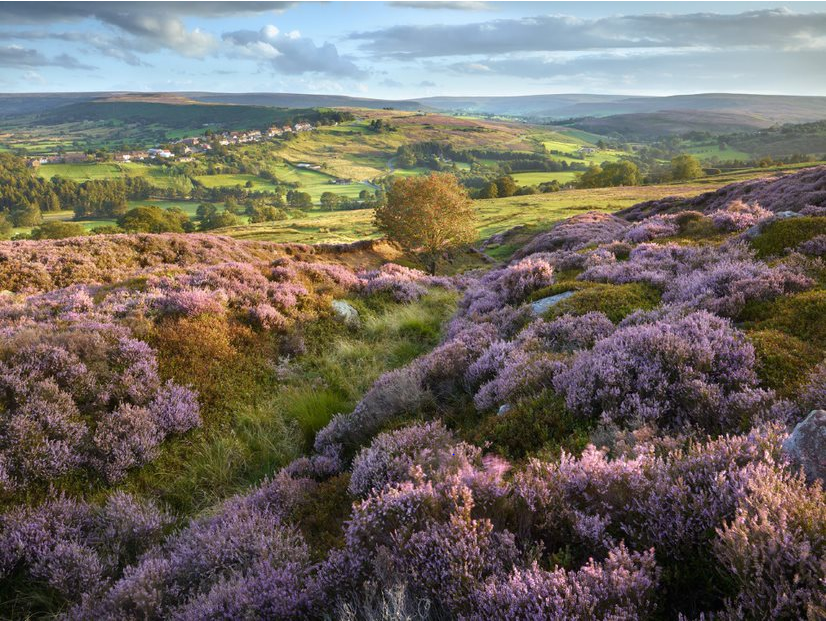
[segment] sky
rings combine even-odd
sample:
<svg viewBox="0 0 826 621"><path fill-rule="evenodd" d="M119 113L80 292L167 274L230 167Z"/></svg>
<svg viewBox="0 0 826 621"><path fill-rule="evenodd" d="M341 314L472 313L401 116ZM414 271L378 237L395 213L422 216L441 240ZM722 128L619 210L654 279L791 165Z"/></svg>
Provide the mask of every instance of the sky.
<svg viewBox="0 0 826 621"><path fill-rule="evenodd" d="M460 96L525 95L555 93L593 93L653 95L722 92L826 96L826 2L411 2L0 2L0 92L161 91L264 92L321 93L392 99L443 95Z"/></svg>

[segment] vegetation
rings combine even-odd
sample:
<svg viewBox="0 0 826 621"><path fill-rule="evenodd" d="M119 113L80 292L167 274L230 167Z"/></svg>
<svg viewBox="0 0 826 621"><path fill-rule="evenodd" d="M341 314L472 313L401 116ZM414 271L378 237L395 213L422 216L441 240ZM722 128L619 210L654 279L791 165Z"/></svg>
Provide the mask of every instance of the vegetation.
<svg viewBox="0 0 826 621"><path fill-rule="evenodd" d="M399 243L405 249L416 253L421 257L431 274L435 273L438 257L474 241L474 213L466 193L458 184L454 176L446 174L433 174L421 179L410 178L396 181L389 190L386 203L375 210L375 226L392 241Z"/></svg>
<svg viewBox="0 0 826 621"><path fill-rule="evenodd" d="M826 409L826 209L823 167L771 179L751 179L761 171L699 176L690 183L641 185L653 175L693 176L699 161L676 153L651 159L638 148L590 135L521 124L383 110L277 142L226 149L194 161L159 165L190 185L159 190L149 175L78 181L39 178L17 157L2 158L0 236L24 228L27 238L0 242L0 618L138 619L366 619L398 613L399 618L527 619L822 618L826 517L820 452L804 453L811 410ZM354 162L331 161L312 191L296 166L332 140L352 141ZM564 173L603 187L527 191L517 175ZM331 178L346 166L398 173L340 193ZM106 234L84 234L92 223Z"/></svg>

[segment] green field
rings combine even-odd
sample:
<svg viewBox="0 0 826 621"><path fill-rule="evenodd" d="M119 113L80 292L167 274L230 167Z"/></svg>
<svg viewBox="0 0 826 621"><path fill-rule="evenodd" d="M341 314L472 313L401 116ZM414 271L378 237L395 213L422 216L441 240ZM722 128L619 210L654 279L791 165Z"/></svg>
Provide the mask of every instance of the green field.
<svg viewBox="0 0 826 621"><path fill-rule="evenodd" d="M564 184L575 180L578 173L574 172L527 172L523 173L514 173L510 176L515 180L518 185L525 186L537 185L541 183L556 180L559 184Z"/></svg>

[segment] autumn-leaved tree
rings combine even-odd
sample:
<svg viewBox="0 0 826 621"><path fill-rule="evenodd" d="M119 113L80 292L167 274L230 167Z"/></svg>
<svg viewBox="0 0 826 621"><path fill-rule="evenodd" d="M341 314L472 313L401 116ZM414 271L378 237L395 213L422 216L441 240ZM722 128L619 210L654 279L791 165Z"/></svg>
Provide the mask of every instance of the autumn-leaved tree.
<svg viewBox="0 0 826 621"><path fill-rule="evenodd" d="M406 250L418 253L430 272L434 273L439 256L473 241L476 237L474 209L466 191L452 174L432 174L426 177L412 177L395 181L387 193L386 202L375 209L375 224L390 240L396 242Z"/></svg>

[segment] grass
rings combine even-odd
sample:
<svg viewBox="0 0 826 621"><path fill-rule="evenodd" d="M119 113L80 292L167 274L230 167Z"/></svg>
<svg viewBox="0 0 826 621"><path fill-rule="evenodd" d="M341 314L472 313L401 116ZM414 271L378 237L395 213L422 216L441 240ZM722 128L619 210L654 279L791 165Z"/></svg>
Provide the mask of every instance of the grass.
<svg viewBox="0 0 826 621"><path fill-rule="evenodd" d="M553 193L474 201L478 219L477 226L480 240L516 226L525 226L536 230L547 228L556 221L590 210L613 212L640 202L673 195L692 196L743 178L735 175L704 178L693 183L562 191ZM220 233L243 239L269 240L283 242L322 243L350 242L380 236L372 222L372 210L360 210L328 212L312 211L293 219L223 229Z"/></svg>
<svg viewBox="0 0 826 621"><path fill-rule="evenodd" d="M277 374L260 358L228 358L220 361L221 373L229 366L236 366L235 371L224 378L231 382L251 374L255 379L249 388L234 391L218 408L225 413L201 429L169 442L158 459L133 474L122 487L155 498L186 514L196 513L258 482L309 448L316 431L325 425L335 413L349 411L377 377L386 371L404 365L437 344L442 324L455 309L457 293L435 289L418 301L405 305L390 303L373 304L370 300L352 300L363 320L359 329L347 328L333 319L320 319L303 326L306 353L282 364ZM189 374L202 374L196 369L189 368ZM186 360L193 359L184 351Z"/></svg>
<svg viewBox="0 0 826 621"><path fill-rule="evenodd" d="M540 183L554 181L563 184L574 181L577 175L577 172L524 172L510 174L519 186L524 186L539 185Z"/></svg>

